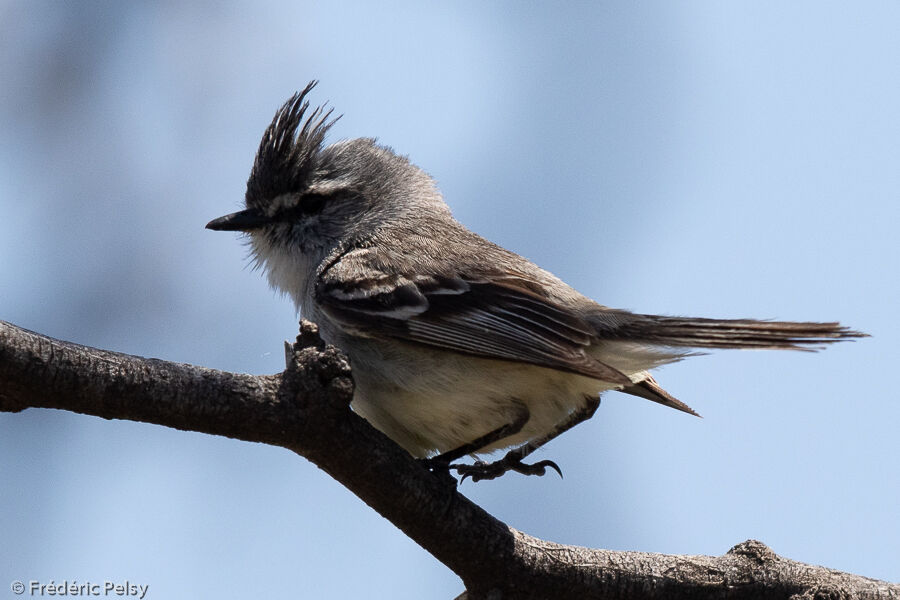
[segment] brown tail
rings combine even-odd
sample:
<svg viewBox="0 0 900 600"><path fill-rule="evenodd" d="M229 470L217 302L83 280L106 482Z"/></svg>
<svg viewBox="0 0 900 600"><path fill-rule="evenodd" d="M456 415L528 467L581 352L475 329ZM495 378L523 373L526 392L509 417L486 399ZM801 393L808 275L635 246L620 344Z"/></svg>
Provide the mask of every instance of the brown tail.
<svg viewBox="0 0 900 600"><path fill-rule="evenodd" d="M627 339L644 341L662 346L692 347L697 348L760 349L784 349L810 351L821 349L827 344L869 336L864 333L852 330L837 323L766 321L747 319L722 320L718 319L674 317L650 315L637 315L635 319L616 328L615 335Z"/></svg>

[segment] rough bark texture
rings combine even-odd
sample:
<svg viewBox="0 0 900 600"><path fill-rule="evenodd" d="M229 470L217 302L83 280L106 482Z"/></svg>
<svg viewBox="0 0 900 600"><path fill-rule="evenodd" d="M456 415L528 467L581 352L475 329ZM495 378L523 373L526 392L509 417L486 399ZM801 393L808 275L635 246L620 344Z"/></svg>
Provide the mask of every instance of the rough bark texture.
<svg viewBox="0 0 900 600"><path fill-rule="evenodd" d="M599 550L560 545L536 539L505 525L456 492L454 479L433 474L349 409L353 387L349 363L339 351L321 344L314 325L304 322L288 369L280 375L252 376L110 352L52 339L0 321L0 411L14 412L34 407L62 409L109 419L126 419L286 447L318 465L460 576L468 589L460 598L476 599L585 598L794 598L799 599L900 598L900 586L781 558L757 540L744 541L722 556L681 556Z"/></svg>

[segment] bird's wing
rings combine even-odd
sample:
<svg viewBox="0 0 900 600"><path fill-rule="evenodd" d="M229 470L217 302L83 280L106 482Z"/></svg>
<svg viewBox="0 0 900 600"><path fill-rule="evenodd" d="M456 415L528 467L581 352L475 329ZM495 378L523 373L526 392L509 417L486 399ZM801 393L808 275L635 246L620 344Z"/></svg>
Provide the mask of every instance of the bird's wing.
<svg viewBox="0 0 900 600"><path fill-rule="evenodd" d="M575 373L600 380L625 385L633 383L625 374L591 356L587 350L595 340L595 334L590 324L571 311L556 304L539 293L540 285L523 277L487 278L469 278L457 275L383 273L369 267L363 270L354 268L351 261L337 261L319 276L316 287L316 301L328 317L350 333L370 337L386 336L452 351L489 358L522 362Z"/></svg>

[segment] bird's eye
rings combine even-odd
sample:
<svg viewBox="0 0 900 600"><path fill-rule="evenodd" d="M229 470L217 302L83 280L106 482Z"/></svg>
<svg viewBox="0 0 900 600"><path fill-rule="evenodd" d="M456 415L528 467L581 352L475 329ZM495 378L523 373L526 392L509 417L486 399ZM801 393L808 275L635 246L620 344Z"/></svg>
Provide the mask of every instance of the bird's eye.
<svg viewBox="0 0 900 600"><path fill-rule="evenodd" d="M329 197L322 194L310 193L301 196L295 206L280 211L281 220L288 221L292 221L317 214L321 211Z"/></svg>
<svg viewBox="0 0 900 600"><path fill-rule="evenodd" d="M303 214L310 215L319 213L322 209L327 199L326 195L311 193L313 194L306 194L301 197L297 206L298 210Z"/></svg>

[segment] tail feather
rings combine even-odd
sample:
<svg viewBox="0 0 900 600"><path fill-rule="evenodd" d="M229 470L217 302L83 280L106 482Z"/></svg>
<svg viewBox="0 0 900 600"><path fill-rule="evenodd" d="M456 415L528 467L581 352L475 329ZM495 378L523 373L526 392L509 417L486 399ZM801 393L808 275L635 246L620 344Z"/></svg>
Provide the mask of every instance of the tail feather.
<svg viewBox="0 0 900 600"><path fill-rule="evenodd" d="M622 392L656 402L658 403L695 416L700 417L693 409L664 390L649 373L644 372L642 379L621 389Z"/></svg>
<svg viewBox="0 0 900 600"><path fill-rule="evenodd" d="M783 349L809 351L819 350L829 344L869 336L836 323L770 321L746 319L724 319L692 318L649 315L637 315L637 319L621 325L615 332L617 337L648 342L664 346L735 349Z"/></svg>

